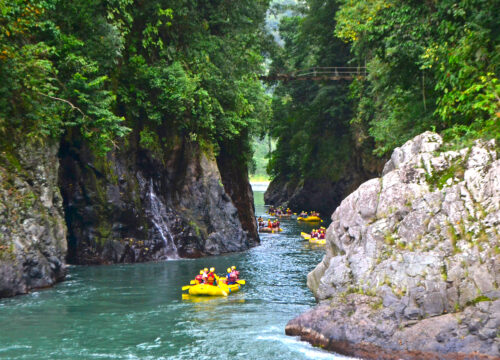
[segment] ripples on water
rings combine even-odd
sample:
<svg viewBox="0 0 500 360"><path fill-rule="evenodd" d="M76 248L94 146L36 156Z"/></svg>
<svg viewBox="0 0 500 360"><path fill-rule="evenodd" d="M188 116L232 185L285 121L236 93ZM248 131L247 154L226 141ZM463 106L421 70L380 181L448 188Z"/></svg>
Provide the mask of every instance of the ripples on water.
<svg viewBox="0 0 500 360"><path fill-rule="evenodd" d="M288 320L314 305L314 298L306 286L306 275L322 258L323 250L308 247L297 234L310 227L291 221L283 221L284 232L278 235L262 234L262 245L246 252L224 256L192 260L179 260L155 263L90 267L72 266L66 281L53 288L9 299L0 299L0 358L6 359L342 359L284 334L284 328ZM213 265L220 274L229 266L236 265L248 283L243 290L226 298L201 298L182 301L181 289L200 269ZM264 214L262 192L256 192L256 214Z"/></svg>

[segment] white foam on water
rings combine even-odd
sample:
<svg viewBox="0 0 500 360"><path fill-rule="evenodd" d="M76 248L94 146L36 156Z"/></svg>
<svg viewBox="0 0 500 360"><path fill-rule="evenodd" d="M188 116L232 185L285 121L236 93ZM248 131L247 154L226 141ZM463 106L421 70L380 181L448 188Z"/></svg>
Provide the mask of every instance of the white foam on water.
<svg viewBox="0 0 500 360"><path fill-rule="evenodd" d="M311 359L323 359L342 360L346 359L353 360L358 360L358 359L347 357L337 354L327 352L327 351L316 349L308 343L302 341L301 342L299 338L282 335L272 335L268 336L258 336L257 339L261 340L277 342L284 344L289 348L294 351L298 352Z"/></svg>

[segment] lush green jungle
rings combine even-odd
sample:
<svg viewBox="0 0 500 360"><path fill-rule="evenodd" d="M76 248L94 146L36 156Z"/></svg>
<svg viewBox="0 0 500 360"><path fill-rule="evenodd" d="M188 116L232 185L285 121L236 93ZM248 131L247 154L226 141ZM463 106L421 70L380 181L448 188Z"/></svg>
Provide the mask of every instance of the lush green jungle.
<svg viewBox="0 0 500 360"><path fill-rule="evenodd" d="M267 132L278 141L268 166L269 175L300 178L315 177L335 178L347 164L351 152L359 149L382 156L423 130L441 131L448 140L459 142L499 136L500 88L498 77L500 63L499 28L499 0L427 1L364 1L342 0L274 1L268 16L271 29L279 27L280 47L264 27L270 1L170 1L96 0L81 2L55 0L33 1L0 1L0 121L1 147L6 148L14 142L40 142L59 137L73 127L102 154L114 147L134 128L139 129L141 146L152 151L168 141L154 130L159 126L167 126L173 132L217 151L223 143L236 142L242 159L248 162L252 152L250 138ZM272 59L270 74L318 66L367 66L368 75L351 81L296 81L267 84L272 101L260 81L265 57Z"/></svg>
<svg viewBox="0 0 500 360"><path fill-rule="evenodd" d="M265 32L264 21L269 1L195 1L189 0L167 1L101 0L79 1L50 0L36 1L22 0L1 1L0 8L0 145L5 151L18 141L40 143L59 138L69 131L78 131L97 153L103 154L125 142L132 128L140 134L140 146L153 152L170 140L155 130L160 127L167 128L170 133L188 139L216 152L224 145L238 144L240 159L246 162L251 156L250 137L261 128L257 125L271 115L270 101L258 77L263 71L263 59L272 44L272 37Z"/></svg>
<svg viewBox="0 0 500 360"><path fill-rule="evenodd" d="M491 10L500 8L499 0L400 1L384 0L359 1L355 0L311 0L284 6L293 9L295 16L283 17L278 29L284 44L273 56L270 74L287 73L313 67L344 66L367 67L367 76L350 81L294 81L275 83L272 107L271 135L279 140L267 168L272 177L301 180L312 178L338 179L350 163L353 153L380 156L388 155L396 147L423 131L432 130L442 133L448 143L463 144L479 137L492 138L500 136L500 85L498 81L500 66L500 13Z"/></svg>

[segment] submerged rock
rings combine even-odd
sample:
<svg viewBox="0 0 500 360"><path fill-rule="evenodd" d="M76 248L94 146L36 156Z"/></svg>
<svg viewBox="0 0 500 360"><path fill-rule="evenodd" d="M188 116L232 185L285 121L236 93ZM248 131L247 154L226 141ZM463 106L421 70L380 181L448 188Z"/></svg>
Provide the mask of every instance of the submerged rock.
<svg viewBox="0 0 500 360"><path fill-rule="evenodd" d="M15 149L2 150L0 154L0 298L27 293L30 289L46 287L65 278L65 258L67 249L66 236L66 228L63 215L62 200L57 184L58 165L57 146L53 144L42 147L31 146L24 144Z"/></svg>
<svg viewBox="0 0 500 360"><path fill-rule="evenodd" d="M299 335L313 343L341 353L365 358L444 359L491 359L500 357L500 166L494 142L477 141L472 148L438 153L442 145L441 136L426 131L396 150L384 167L383 176L366 182L344 200L332 215L332 223L327 231L327 251L323 260L308 276L308 284L320 303L316 308L290 321L286 328L288 335Z"/></svg>

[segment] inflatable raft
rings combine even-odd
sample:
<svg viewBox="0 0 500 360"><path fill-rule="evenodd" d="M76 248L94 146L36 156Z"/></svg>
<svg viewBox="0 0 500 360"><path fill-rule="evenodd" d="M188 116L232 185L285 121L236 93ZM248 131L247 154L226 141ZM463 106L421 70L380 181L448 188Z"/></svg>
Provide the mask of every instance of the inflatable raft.
<svg viewBox="0 0 500 360"><path fill-rule="evenodd" d="M317 216L309 216L305 218L303 217L298 217L297 219L298 221L313 222L320 222L321 220L322 219Z"/></svg>
<svg viewBox="0 0 500 360"><path fill-rule="evenodd" d="M309 243L319 245L324 245L326 244L326 240L325 239L309 238Z"/></svg>
<svg viewBox="0 0 500 360"><path fill-rule="evenodd" d="M260 229L259 227L259 232L266 233L275 233L283 231L283 229L281 228L278 229L274 228L265 227L261 227Z"/></svg>
<svg viewBox="0 0 500 360"><path fill-rule="evenodd" d="M303 232L301 232L301 236L306 240L307 240L311 239L311 235L307 233Z"/></svg>
<svg viewBox="0 0 500 360"><path fill-rule="evenodd" d="M231 293L236 292L240 290L241 286L240 284L227 285L222 282L216 286L213 285L203 284L194 285L189 288L189 295L196 296L227 296Z"/></svg>

